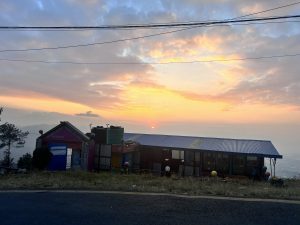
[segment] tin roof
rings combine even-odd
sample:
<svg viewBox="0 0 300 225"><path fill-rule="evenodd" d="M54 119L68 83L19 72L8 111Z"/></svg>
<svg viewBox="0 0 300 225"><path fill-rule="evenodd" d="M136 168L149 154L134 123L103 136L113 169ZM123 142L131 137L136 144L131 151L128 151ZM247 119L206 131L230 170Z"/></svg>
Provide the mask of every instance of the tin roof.
<svg viewBox="0 0 300 225"><path fill-rule="evenodd" d="M212 151L234 153L256 155L267 157L276 158L282 158L282 154L281 156L271 142L272 141L260 140L232 139L224 138L197 137L185 136L164 135L155 134L126 133L124 135L124 141L133 141L138 143L142 145L148 146L170 148L189 149L207 151Z"/></svg>

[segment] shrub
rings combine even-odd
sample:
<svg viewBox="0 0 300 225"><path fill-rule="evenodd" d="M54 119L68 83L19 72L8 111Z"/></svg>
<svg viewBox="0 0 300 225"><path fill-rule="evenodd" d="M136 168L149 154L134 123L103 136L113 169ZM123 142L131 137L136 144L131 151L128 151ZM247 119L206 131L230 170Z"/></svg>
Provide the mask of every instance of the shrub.
<svg viewBox="0 0 300 225"><path fill-rule="evenodd" d="M34 150L33 154L32 163L33 167L38 169L41 170L45 169L48 165L51 159L52 155L52 154L47 147L42 147Z"/></svg>
<svg viewBox="0 0 300 225"><path fill-rule="evenodd" d="M27 153L25 154L21 157L19 159L17 164L18 168L29 170L33 169L32 168L32 157L30 153Z"/></svg>

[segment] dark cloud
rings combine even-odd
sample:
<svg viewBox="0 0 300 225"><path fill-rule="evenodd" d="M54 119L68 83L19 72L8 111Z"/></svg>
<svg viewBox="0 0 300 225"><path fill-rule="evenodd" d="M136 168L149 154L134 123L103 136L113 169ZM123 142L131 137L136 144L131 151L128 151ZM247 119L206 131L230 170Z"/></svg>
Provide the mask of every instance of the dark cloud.
<svg viewBox="0 0 300 225"><path fill-rule="evenodd" d="M84 113L81 113L75 114L76 116L91 117L99 117L99 115L97 114L92 113L92 111L88 111Z"/></svg>
<svg viewBox="0 0 300 225"><path fill-rule="evenodd" d="M262 60L251 60L243 63L243 67L248 71L243 76L239 83L226 92L225 92L223 96L235 99L241 102L254 102L274 104L289 104L297 106L300 106L300 83L298 65L299 57L287 57L285 58L281 58L269 60L268 59ZM290 36L269 37L260 38L257 36L253 38L253 42L256 40L260 40L253 54L258 56L267 55L280 55L298 53L300 52L299 42L300 38L300 34Z"/></svg>
<svg viewBox="0 0 300 225"><path fill-rule="evenodd" d="M90 123L97 124L103 123L103 118L99 116L97 117L89 117L85 116L79 117L75 115L71 115L57 112L52 112L36 111L19 109L11 108L4 107L4 110L1 118L3 122L8 122L13 123L19 126L23 126L38 125L42 124L47 126L49 125L53 125L57 124L61 121L68 121L74 124L83 128L88 129Z"/></svg>

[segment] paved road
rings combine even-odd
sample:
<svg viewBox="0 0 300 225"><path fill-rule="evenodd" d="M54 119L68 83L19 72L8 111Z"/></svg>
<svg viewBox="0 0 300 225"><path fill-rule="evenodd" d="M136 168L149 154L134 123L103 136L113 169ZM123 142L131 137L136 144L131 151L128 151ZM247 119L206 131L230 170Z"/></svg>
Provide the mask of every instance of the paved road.
<svg viewBox="0 0 300 225"><path fill-rule="evenodd" d="M44 225L60 225L64 224L73 225L115 224L138 225L148 224L159 225L174 225L178 224L183 225L203 224L204 225L218 224L227 225L248 225L252 224L275 225L300 225L300 204L294 204L267 202L252 202L225 200L207 199L192 199L164 196L152 196L88 193L63 193L51 192L19 193L9 192L7 193L0 193L0 225L33 225L37 224Z"/></svg>

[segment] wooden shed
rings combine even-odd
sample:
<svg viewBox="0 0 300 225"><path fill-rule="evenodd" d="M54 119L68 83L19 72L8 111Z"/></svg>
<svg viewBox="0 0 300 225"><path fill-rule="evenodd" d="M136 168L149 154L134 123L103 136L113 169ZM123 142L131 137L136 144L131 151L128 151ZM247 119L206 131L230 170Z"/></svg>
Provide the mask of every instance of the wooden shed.
<svg viewBox="0 0 300 225"><path fill-rule="evenodd" d="M48 167L49 170L65 170L70 168L75 169L87 169L88 147L89 137L83 133L73 125L66 121L61 121L60 124L38 137L36 143L36 148L43 147L48 147L52 154L52 158Z"/></svg>

